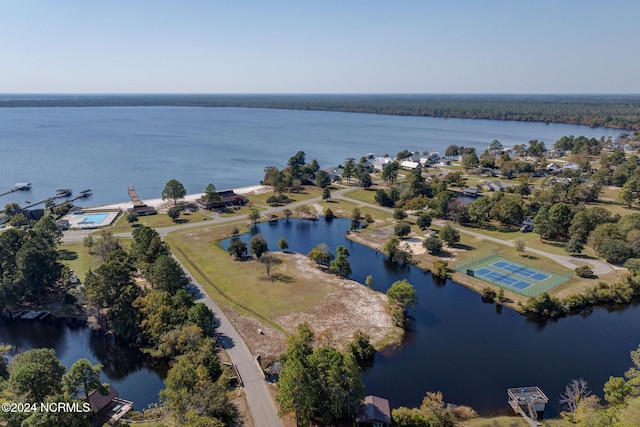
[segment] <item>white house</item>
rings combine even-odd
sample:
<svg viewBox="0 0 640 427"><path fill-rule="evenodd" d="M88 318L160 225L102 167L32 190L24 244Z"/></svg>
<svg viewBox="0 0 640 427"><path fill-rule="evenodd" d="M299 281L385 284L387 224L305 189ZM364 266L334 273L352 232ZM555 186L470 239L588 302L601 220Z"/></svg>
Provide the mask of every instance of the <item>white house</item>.
<svg viewBox="0 0 640 427"><path fill-rule="evenodd" d="M400 167L405 168L403 169L413 170L421 166L420 165L418 162L417 162L406 160L405 160L400 163Z"/></svg>
<svg viewBox="0 0 640 427"><path fill-rule="evenodd" d="M374 170L381 171L383 170L385 166L392 162L391 158L389 157L379 157L375 159L373 166Z"/></svg>

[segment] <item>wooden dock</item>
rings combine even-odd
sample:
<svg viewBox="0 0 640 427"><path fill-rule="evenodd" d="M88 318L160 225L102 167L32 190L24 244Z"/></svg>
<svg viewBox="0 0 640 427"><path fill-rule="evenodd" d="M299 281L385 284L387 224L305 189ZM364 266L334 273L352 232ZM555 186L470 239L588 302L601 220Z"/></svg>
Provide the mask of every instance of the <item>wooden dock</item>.
<svg viewBox="0 0 640 427"><path fill-rule="evenodd" d="M542 425L537 421L538 417L538 413L543 413L548 399L541 389L535 386L530 387L510 388L507 391L509 404L516 413L520 415L532 426L537 426Z"/></svg>
<svg viewBox="0 0 640 427"><path fill-rule="evenodd" d="M131 200L135 207L142 204L142 202L137 194L137 193L134 186L130 185L129 187L128 185L128 193Z"/></svg>

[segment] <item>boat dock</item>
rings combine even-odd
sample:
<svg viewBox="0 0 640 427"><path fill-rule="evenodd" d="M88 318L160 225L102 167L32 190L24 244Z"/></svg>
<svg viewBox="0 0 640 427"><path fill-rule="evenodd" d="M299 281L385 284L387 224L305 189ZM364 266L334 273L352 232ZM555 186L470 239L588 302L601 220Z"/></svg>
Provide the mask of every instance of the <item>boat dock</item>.
<svg viewBox="0 0 640 427"><path fill-rule="evenodd" d="M509 404L515 412L523 417L532 427L542 425L537 421L539 413L543 413L548 399L541 389L535 386L528 387L510 388L507 391Z"/></svg>
<svg viewBox="0 0 640 427"><path fill-rule="evenodd" d="M128 193L131 200L134 206L141 206L145 204L140 200L140 199L135 189L135 186L131 185L129 186L128 187Z"/></svg>
<svg viewBox="0 0 640 427"><path fill-rule="evenodd" d="M49 311L42 311L24 310L12 315L13 320L14 319L39 320L43 319L49 316L52 313Z"/></svg>
<svg viewBox="0 0 640 427"><path fill-rule="evenodd" d="M10 194L19 191L27 191L31 190L31 183L16 183L14 187L6 192L0 193L0 196L2 196Z"/></svg>

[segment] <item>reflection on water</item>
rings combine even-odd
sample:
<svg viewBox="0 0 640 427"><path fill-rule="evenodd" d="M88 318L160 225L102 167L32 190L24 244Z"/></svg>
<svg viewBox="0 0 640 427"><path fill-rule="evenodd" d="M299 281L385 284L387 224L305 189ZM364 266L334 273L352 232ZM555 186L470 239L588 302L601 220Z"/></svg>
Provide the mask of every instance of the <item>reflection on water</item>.
<svg viewBox="0 0 640 427"><path fill-rule="evenodd" d="M51 318L39 321L27 320L15 320L0 318L0 342L12 345L11 355L35 348L53 348L61 361L68 369L77 359L86 358L94 364L99 363L103 365L102 380L112 383L123 398L134 401L136 409L143 409L158 399L158 393L163 387L162 379L166 376L167 367L144 355L138 350L118 341L112 336L91 329L76 321L70 320L55 320Z"/></svg>
<svg viewBox="0 0 640 427"><path fill-rule="evenodd" d="M572 378L585 378L595 393L602 395L601 389L610 375L621 376L631 364L629 353L640 344L640 310L636 304L617 310L595 309L589 317L573 316L556 320L543 320L524 317L509 309L482 302L480 295L452 281L437 279L417 268L389 262L386 256L344 238L350 221L340 218L328 223L322 219L314 222L291 219L272 225L263 224L240 238L247 242L254 234L261 233L266 239L270 248L275 250L279 237L285 237L291 250L306 254L318 243L326 243L333 253L338 245L346 245L351 255L349 259L353 272L351 278L363 284L367 275L373 275L374 289L385 292L395 280L407 279L416 289L419 300L403 344L398 349L388 349L376 355L373 366L365 370L363 378L367 393L389 398L391 406L419 406L426 391L442 391L446 401L471 406L484 415L508 412L506 388L539 385L550 398L546 415L553 416L561 409L557 399Z"/></svg>

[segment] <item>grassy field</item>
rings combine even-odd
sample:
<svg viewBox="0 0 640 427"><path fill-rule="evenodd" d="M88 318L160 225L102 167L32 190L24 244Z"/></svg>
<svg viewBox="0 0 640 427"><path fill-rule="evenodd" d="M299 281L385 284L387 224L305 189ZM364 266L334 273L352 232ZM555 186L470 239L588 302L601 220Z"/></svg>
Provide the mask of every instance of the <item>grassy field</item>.
<svg viewBox="0 0 640 427"><path fill-rule="evenodd" d="M477 418L460 423L461 427L529 427L529 424L520 416L500 416L502 417L482 418ZM567 421L560 419L553 419L549 420L541 420L541 427L569 427L574 425Z"/></svg>
<svg viewBox="0 0 640 427"><path fill-rule="evenodd" d="M114 234L132 232L136 225L145 225L154 228L160 228L174 226L177 224L171 220L169 216L165 214L155 214L157 215L142 216L138 217L139 221L137 223L131 224L126 220L126 214L119 217L115 225L107 229ZM182 212L178 220L178 223L187 223L202 221L210 218L210 217L200 212ZM99 234L99 232L93 234Z"/></svg>
<svg viewBox="0 0 640 427"><path fill-rule="evenodd" d="M274 268L271 279L267 276L263 265L255 261L236 261L215 242L219 239L231 236L232 225L215 228L206 229L196 233L192 232L173 233L166 238L176 256L216 300L232 306L239 311L266 321L277 329L282 327L273 321L278 315L295 311L305 311L311 309L329 290L326 284L310 281L297 274L294 268L287 268L287 262ZM238 275L238 271L242 271L242 280ZM286 269L286 274L281 272Z"/></svg>

